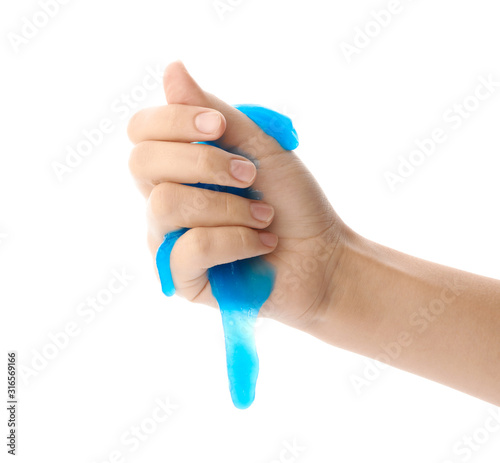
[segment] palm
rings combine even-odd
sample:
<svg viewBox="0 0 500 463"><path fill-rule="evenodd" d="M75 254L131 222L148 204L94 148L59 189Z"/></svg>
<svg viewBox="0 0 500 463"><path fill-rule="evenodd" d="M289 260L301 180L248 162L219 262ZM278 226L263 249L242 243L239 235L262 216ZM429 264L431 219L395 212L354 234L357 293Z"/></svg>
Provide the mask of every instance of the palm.
<svg viewBox="0 0 500 463"><path fill-rule="evenodd" d="M275 207L275 218L268 229L279 236L279 244L275 251L265 257L277 268L275 286L272 295L261 311L265 315L293 325L306 324L319 308L328 278L328 269L332 252L337 240L336 231L339 220L314 178L294 152L282 151L262 158L254 188L263 192L265 200Z"/></svg>

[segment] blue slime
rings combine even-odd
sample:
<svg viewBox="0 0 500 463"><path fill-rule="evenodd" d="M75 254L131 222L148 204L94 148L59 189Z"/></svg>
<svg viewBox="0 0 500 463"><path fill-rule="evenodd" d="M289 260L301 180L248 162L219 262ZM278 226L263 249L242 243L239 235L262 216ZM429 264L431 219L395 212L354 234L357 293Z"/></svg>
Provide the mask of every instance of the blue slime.
<svg viewBox="0 0 500 463"><path fill-rule="evenodd" d="M255 396L255 390L259 369L259 362L255 345L254 326L259 310L271 294L275 279L275 271L273 266L262 257L254 257L226 264L218 265L208 269L208 276L213 294L219 305L224 330L227 368L230 392L233 403L237 408L244 409L251 405ZM289 118L272 110L256 105L236 105L235 108L242 112L254 122L268 135L276 139L285 150L294 150L298 145L298 136ZM157 251L156 262L163 292L166 296L172 296L175 292L170 267L170 252L180 236L190 229L183 228L166 234L162 244ZM250 188L245 189L201 183L189 184L190 186L224 192L254 199L261 199L261 193ZM212 145L219 146L214 142L205 142ZM236 152L239 154L247 157L244 153Z"/></svg>

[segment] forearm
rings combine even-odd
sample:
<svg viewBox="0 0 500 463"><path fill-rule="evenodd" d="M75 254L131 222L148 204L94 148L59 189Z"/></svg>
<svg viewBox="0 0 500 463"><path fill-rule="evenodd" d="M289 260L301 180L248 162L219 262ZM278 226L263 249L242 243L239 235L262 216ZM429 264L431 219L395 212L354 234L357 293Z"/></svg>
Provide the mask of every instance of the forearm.
<svg viewBox="0 0 500 463"><path fill-rule="evenodd" d="M311 326L310 333L331 344L384 362L396 367L438 382L500 406L500 281L464 272L412 257L369 241L355 234L350 234L339 259L332 283L331 297L319 322Z"/></svg>

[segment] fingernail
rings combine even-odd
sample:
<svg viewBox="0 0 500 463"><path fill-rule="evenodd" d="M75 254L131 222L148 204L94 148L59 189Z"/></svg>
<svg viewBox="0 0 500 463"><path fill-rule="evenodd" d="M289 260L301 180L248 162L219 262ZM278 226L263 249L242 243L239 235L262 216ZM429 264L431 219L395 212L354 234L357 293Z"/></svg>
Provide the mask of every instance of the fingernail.
<svg viewBox="0 0 500 463"><path fill-rule="evenodd" d="M209 112L204 112L197 115L195 119L195 125L197 129L201 132L207 134L215 133L220 126L221 122L221 117L219 113L214 111L207 111Z"/></svg>
<svg viewBox="0 0 500 463"><path fill-rule="evenodd" d="M270 220L273 216L274 210L270 205L262 203L254 202L250 204L251 215L256 219L260 221L266 222Z"/></svg>
<svg viewBox="0 0 500 463"><path fill-rule="evenodd" d="M278 241L278 237L274 234L269 232L259 232L259 237L262 243L266 246L271 247L275 247Z"/></svg>
<svg viewBox="0 0 500 463"><path fill-rule="evenodd" d="M234 159L230 163L230 170L233 177L240 181L246 182L250 182L254 177L256 173L256 167L251 161Z"/></svg>

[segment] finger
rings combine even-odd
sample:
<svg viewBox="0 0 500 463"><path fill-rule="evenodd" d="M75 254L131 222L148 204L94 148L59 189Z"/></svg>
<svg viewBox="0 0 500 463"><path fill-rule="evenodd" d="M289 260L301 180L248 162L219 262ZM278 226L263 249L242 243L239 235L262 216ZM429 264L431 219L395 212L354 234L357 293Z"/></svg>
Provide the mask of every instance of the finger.
<svg viewBox="0 0 500 463"><path fill-rule="evenodd" d="M173 183L166 182L156 185L152 190L147 203L147 215L149 223L149 228L160 236L179 228L212 227L237 225L261 229L266 228L272 221L274 214L274 210L272 206L261 201L252 200L232 194L214 191Z"/></svg>
<svg viewBox="0 0 500 463"><path fill-rule="evenodd" d="M223 134L226 126L225 118L220 112L201 107L176 104L171 104L164 106L151 107L139 111L133 115L129 122L127 132L130 139L135 144L145 140L162 140L186 142L215 140Z"/></svg>
<svg viewBox="0 0 500 463"><path fill-rule="evenodd" d="M252 162L240 156L229 153L213 146L201 144L152 141L143 141L135 146L131 153L129 161L129 169L136 180L150 185L150 191L153 186L163 182L188 183L206 183L244 188L249 187L256 178L256 167Z"/></svg>
<svg viewBox="0 0 500 463"><path fill-rule="evenodd" d="M272 233L254 230L246 227L236 226L232 227L200 227L189 230L179 238L172 250L170 258L171 272L175 288L181 292L183 288L191 287L193 281L205 275L206 270L217 265L266 254L272 252L277 246L278 237Z"/></svg>
<svg viewBox="0 0 500 463"><path fill-rule="evenodd" d="M191 76L179 60L168 65L164 74L164 90L168 104L195 105L214 109L223 114L227 122L226 130L217 142L223 149L230 150L238 147L246 153L257 158L283 150L277 141L263 132L255 123L244 114L213 95L203 91Z"/></svg>

